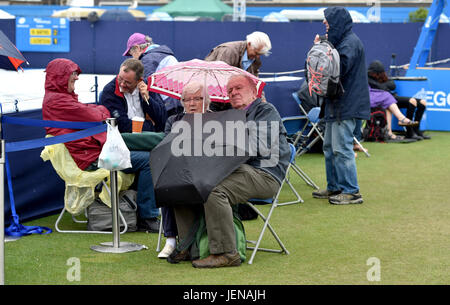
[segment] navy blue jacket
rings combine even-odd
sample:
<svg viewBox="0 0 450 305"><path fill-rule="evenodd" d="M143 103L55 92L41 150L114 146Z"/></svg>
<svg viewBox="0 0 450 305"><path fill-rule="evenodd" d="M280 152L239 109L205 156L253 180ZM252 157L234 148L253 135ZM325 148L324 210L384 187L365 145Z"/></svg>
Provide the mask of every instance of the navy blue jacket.
<svg viewBox="0 0 450 305"><path fill-rule="evenodd" d="M142 54L139 58L144 66L144 79L146 83L148 78L148 77L156 71L156 69L162 60L166 57L170 55L174 56L174 54L172 50L168 47L164 45L150 49L148 52Z"/></svg>
<svg viewBox="0 0 450 305"><path fill-rule="evenodd" d="M112 117L116 118L118 127L121 133L128 133L132 132L132 121L128 117L128 108L126 100L124 96L120 91L117 81L117 77L116 77L108 83L104 88L100 96L100 104L105 106L109 110ZM143 99L141 95L140 98L141 106L145 115L145 119L143 127L143 131L163 132L167 118L167 113L163 102L159 94L153 92L149 92L150 96L148 105Z"/></svg>
<svg viewBox="0 0 450 305"><path fill-rule="evenodd" d="M159 65L161 61L165 58L170 55L175 57L173 52L168 46L162 45L151 49L147 52L142 54L139 58L144 66L144 81L148 84L148 77L155 72ZM164 101L167 112L168 111L174 112L178 107L178 109L182 108L180 101L176 99L171 97L167 97Z"/></svg>
<svg viewBox="0 0 450 305"><path fill-rule="evenodd" d="M325 18L329 24L328 39L334 46L337 50L340 56L340 75L342 84L345 91L343 95L338 99L334 100L325 100L325 121L329 122L331 121L353 119L361 119L368 120L370 117L370 102L364 48L360 39L356 36L352 30L352 19L348 11L342 7L331 7L324 10Z"/></svg>

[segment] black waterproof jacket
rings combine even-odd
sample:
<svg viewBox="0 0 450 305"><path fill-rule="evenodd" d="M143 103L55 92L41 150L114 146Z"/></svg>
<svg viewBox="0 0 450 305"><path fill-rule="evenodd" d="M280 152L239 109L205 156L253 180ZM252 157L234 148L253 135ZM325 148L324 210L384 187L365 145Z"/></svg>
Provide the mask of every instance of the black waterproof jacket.
<svg viewBox="0 0 450 305"><path fill-rule="evenodd" d="M341 81L345 92L341 97L335 100L325 100L325 113L324 117L327 122L351 119L359 119L368 120L370 117L370 101L368 87L368 83L364 48L362 43L352 30L352 19L348 11L342 7L331 7L324 10L325 18L329 24L328 39L334 46L337 50L340 56L340 69Z"/></svg>

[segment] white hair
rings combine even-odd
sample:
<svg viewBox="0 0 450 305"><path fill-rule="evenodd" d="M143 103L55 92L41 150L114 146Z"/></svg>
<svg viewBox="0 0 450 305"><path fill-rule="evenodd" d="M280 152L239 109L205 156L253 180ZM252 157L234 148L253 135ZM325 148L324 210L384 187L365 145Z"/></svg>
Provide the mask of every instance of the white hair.
<svg viewBox="0 0 450 305"><path fill-rule="evenodd" d="M201 92L204 97L204 106L205 110L208 110L211 102L209 94L205 92L204 87L201 83L197 82L191 82L184 86L183 88L181 96L181 102L184 108L184 103L183 101L186 94L194 94L198 92Z"/></svg>
<svg viewBox="0 0 450 305"><path fill-rule="evenodd" d="M254 47L258 49L261 48L261 52L266 56L270 55L270 51L272 47L271 42L269 37L266 33L258 31L256 31L246 36L246 40L248 44L249 43Z"/></svg>

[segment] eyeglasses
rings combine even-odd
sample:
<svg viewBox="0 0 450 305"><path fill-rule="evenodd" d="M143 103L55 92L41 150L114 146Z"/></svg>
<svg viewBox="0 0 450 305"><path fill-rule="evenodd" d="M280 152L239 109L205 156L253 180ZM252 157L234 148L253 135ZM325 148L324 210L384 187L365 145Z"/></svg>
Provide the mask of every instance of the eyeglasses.
<svg viewBox="0 0 450 305"><path fill-rule="evenodd" d="M118 75L117 80L119 84L124 84L126 86L130 87L134 86L134 83L128 82L130 81L124 80L120 75L119 77Z"/></svg>
<svg viewBox="0 0 450 305"><path fill-rule="evenodd" d="M203 97L194 97L190 98L186 98L188 99L184 98L182 101L185 103L187 103L192 101L196 103L202 102L203 101Z"/></svg>

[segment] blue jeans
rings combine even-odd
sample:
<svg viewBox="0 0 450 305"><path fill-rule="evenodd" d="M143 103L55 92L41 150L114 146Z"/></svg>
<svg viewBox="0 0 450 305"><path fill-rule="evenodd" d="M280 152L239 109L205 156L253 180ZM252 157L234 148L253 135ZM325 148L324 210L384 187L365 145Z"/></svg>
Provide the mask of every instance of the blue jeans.
<svg viewBox="0 0 450 305"><path fill-rule="evenodd" d="M361 132L362 124L362 120L358 119L356 120L355 121L355 128L353 134L355 138L359 141L361 141L362 137L362 130Z"/></svg>
<svg viewBox="0 0 450 305"><path fill-rule="evenodd" d="M325 133L323 146L323 150L325 158L325 162L327 182L327 190L332 191L340 191L347 194L353 194L359 192L359 188L357 180L357 172L355 158L353 148L353 134L355 127L356 121L354 118L349 120L345 120L326 123Z"/></svg>
<svg viewBox="0 0 450 305"><path fill-rule="evenodd" d="M150 153L145 151L130 151L130 153L132 168L126 169L122 172L129 173L134 173L138 175L137 196L137 213L139 219L147 219L157 217L159 214L159 210L156 205L153 182L149 164L150 158Z"/></svg>

